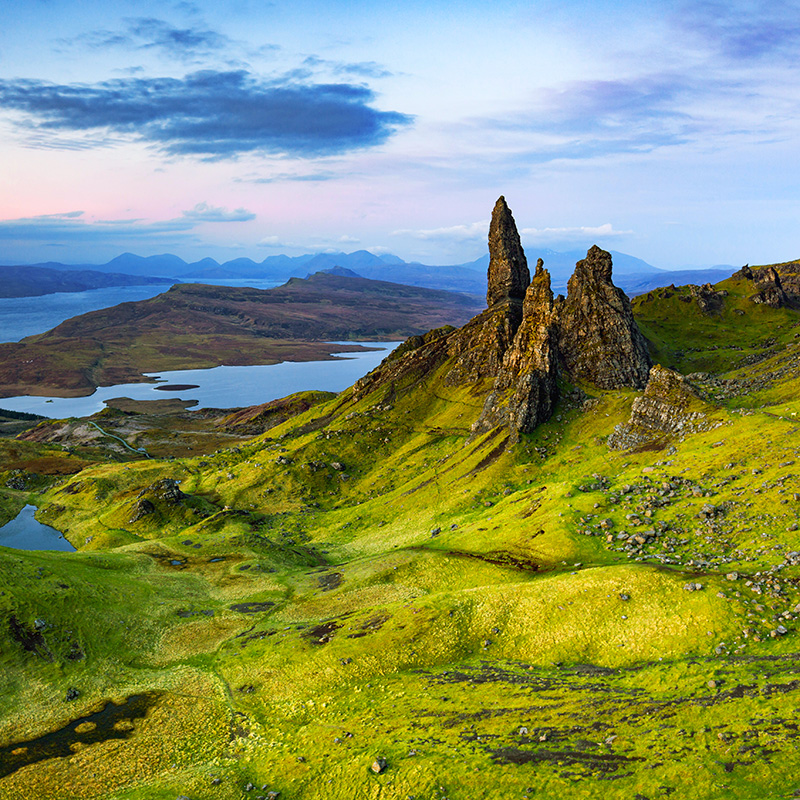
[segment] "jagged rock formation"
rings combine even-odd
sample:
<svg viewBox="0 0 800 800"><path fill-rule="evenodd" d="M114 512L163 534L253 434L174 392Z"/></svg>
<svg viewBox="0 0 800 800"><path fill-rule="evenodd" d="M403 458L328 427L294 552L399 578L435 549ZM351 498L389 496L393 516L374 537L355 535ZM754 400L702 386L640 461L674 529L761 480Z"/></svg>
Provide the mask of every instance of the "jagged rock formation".
<svg viewBox="0 0 800 800"><path fill-rule="evenodd" d="M624 387L643 388L647 381L651 363L646 342L634 320L629 299L622 290L612 284L612 261L611 254L594 245L588 252L585 259L577 263L575 272L568 282L568 294L566 300L559 297L555 311L558 322L558 349L566 371L573 380L585 380L605 389Z"/></svg>
<svg viewBox="0 0 800 800"><path fill-rule="evenodd" d="M530 277L526 259L512 214L506 203L505 199L502 195L497 201L493 211L489 233L489 243L490 261L488 272L487 304L490 308L496 303L512 299L523 300L530 281Z"/></svg>
<svg viewBox="0 0 800 800"><path fill-rule="evenodd" d="M558 396L558 374L572 381L587 381L605 389L623 387L644 388L651 364L645 340L634 321L629 300L622 290L612 285L612 255L595 246L590 249L568 283L568 297L554 300L548 272L540 258L532 281L512 214L502 196L494 207L489 235L488 308L457 331L443 331L410 341L352 388L351 399L356 401L382 385L391 393L396 385L408 390L432 371L446 365L442 380L449 386L469 386L476 396L485 397L481 413L471 429L478 434L499 427L507 427L512 442L550 417Z"/></svg>
<svg viewBox="0 0 800 800"><path fill-rule="evenodd" d="M508 425L514 440L520 432L530 432L539 424L549 419L558 395L557 370L558 364L556 334L553 317L553 298L549 274L543 267L543 261L539 258L534 277L527 290L523 308L522 320L511 347L505 353L501 370L488 397L478 421L473 425L473 432L483 432L499 425Z"/></svg>
<svg viewBox="0 0 800 800"><path fill-rule="evenodd" d="M749 299L754 303L766 305L775 308L780 308L794 305L792 300L784 290L779 273L771 266L755 270L746 265L731 277L735 279L745 279L754 282L756 292Z"/></svg>
<svg viewBox="0 0 800 800"><path fill-rule="evenodd" d="M629 422L617 426L608 439L608 446L613 449L629 449L665 435L680 435L707 429L708 421L705 412L691 410L691 406L698 406L703 402L685 376L659 365L651 367L648 382L643 395L633 401Z"/></svg>

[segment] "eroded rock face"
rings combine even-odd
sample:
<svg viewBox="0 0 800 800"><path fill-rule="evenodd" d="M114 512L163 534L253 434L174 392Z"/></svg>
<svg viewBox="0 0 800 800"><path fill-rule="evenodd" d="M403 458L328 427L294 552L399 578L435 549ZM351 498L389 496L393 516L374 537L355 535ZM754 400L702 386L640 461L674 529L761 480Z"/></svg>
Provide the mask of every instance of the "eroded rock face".
<svg viewBox="0 0 800 800"><path fill-rule="evenodd" d="M743 278L753 282L756 292L748 299L757 304L761 304L776 308L780 308L794 305L783 287L781 277L774 267L767 267L759 269L753 269L745 266L731 277L738 278Z"/></svg>
<svg viewBox="0 0 800 800"><path fill-rule="evenodd" d="M607 441L611 449L628 449L664 435L680 435L707 429L709 425L706 414L690 407L699 405L700 399L691 384L682 374L656 364L650 371L648 382L643 395L633 401L629 422L617 426Z"/></svg>
<svg viewBox="0 0 800 800"><path fill-rule="evenodd" d="M494 207L489 232L489 244L490 260L488 276L487 305L491 308L494 304L511 299L523 300L530 281L530 276L526 259L512 214L506 203L505 198L501 196Z"/></svg>
<svg viewBox="0 0 800 800"><path fill-rule="evenodd" d="M630 302L624 292L611 283L612 259L610 254L594 245L588 252L586 258L577 263L575 272L568 282L568 294L566 300L559 298L555 308L558 331L558 350L566 372L574 380L584 380L606 389L625 387L642 388L646 385L651 364L646 343L633 317Z"/></svg>
<svg viewBox="0 0 800 800"><path fill-rule="evenodd" d="M522 320L511 346L504 355L502 366L491 393L487 397L481 415L473 426L473 432L483 432L499 425L508 425L513 441L519 433L530 432L550 417L558 395L557 370L558 366L556 333L553 322L553 296L550 284L550 275L543 267L543 261L539 258L534 276L527 290L523 308Z"/></svg>

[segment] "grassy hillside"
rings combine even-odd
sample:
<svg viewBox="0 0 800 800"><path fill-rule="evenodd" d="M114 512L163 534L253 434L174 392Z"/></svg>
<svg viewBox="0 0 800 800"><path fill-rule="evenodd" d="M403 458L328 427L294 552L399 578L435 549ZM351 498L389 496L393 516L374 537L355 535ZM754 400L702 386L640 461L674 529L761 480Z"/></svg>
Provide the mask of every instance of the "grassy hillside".
<svg viewBox="0 0 800 800"><path fill-rule="evenodd" d="M657 362L696 373L698 433L657 437L630 450L610 450L606 438L629 418L636 391L564 386L553 418L512 447L501 429L474 438L469 428L482 409L485 386L447 386L449 362L332 396L303 398L229 419L224 425L263 426L256 437L192 457L112 462L97 449L58 454L52 441L21 442L29 458L85 459L76 472L37 474L6 458L0 482L5 515L29 501L79 549L73 554L0 550L0 776L2 797L157 799L267 797L342 798L766 798L790 796L798 787L797 671L800 600L800 470L797 311L756 306L736 283L726 282L722 308L704 313L687 290L658 290L633 303ZM69 754L45 759L36 738L57 731Z"/></svg>

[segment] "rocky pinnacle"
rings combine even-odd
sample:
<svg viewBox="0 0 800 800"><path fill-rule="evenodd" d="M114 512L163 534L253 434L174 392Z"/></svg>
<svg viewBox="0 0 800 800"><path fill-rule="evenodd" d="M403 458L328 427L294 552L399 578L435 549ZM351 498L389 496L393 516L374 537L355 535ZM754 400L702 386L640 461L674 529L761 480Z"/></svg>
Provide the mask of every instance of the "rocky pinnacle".
<svg viewBox="0 0 800 800"><path fill-rule="evenodd" d="M502 195L497 201L493 211L489 233L489 244L490 262L488 270L488 280L487 303L489 307L497 303L510 299L523 300L530 281L530 276L526 259L512 214L506 203L505 199Z"/></svg>
<svg viewBox="0 0 800 800"><path fill-rule="evenodd" d="M611 254L594 245L588 252L586 258L578 262L574 274L569 280L567 298L559 303L556 312L558 328L558 348L563 366L572 380L584 380L606 389L626 386L641 389L646 385L651 365L647 344L633 317L630 302L624 292L612 283L612 259Z"/></svg>

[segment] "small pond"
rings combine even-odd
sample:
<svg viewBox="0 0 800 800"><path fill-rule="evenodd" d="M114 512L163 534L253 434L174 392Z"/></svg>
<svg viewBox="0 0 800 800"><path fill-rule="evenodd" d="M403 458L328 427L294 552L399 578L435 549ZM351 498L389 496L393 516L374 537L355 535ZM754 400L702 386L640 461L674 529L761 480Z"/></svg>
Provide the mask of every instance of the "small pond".
<svg viewBox="0 0 800 800"><path fill-rule="evenodd" d="M30 504L25 506L15 518L0 528L0 546L18 549L33 550L52 550L73 552L75 548L66 540L60 532L53 528L38 522L34 517L36 506Z"/></svg>

